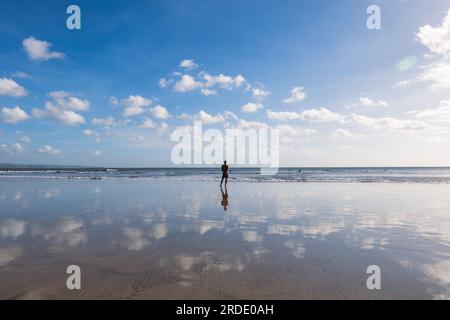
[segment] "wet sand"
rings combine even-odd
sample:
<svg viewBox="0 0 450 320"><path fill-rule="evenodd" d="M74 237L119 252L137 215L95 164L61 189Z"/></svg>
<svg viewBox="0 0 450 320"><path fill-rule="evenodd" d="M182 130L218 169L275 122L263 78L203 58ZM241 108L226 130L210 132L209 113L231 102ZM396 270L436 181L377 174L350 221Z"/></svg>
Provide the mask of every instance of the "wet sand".
<svg viewBox="0 0 450 320"><path fill-rule="evenodd" d="M109 180L51 181L0 181L0 299L418 299L449 298L450 282L450 192L450 185L443 184L261 183L236 183L228 185L228 198L224 199L217 183L203 182ZM66 285L66 267L73 264L81 267L81 290L67 290ZM378 265L381 269L381 290L369 290L366 286L368 265Z"/></svg>

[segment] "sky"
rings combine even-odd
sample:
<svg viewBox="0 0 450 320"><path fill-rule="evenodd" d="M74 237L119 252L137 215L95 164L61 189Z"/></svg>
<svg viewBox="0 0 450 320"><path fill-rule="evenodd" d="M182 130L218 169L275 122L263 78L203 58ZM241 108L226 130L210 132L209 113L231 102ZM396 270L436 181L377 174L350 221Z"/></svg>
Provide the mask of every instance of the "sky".
<svg viewBox="0 0 450 320"><path fill-rule="evenodd" d="M450 0L354 0L332 1L327 0L283 1L255 0L203 1L198 0L142 1L37 1L3 0L0 4L0 163L136 167L173 166L171 151L176 143L169 138L176 128L192 126L194 120L202 121L205 128L277 128L280 133L280 165L285 166L450 166ZM68 30L66 8L75 3L81 10L81 29ZM370 15L366 9L371 5L378 5L381 13L381 29L369 29L366 22Z"/></svg>

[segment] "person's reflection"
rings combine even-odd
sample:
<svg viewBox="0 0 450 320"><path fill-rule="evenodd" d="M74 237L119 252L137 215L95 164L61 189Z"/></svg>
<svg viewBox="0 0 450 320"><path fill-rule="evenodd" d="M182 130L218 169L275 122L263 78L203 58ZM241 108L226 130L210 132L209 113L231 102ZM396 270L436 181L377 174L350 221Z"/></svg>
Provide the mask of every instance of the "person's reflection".
<svg viewBox="0 0 450 320"><path fill-rule="evenodd" d="M225 211L227 210L228 202L228 194L226 185L225 187L225 193L222 187L221 185L220 187L222 195L221 205L222 205Z"/></svg>

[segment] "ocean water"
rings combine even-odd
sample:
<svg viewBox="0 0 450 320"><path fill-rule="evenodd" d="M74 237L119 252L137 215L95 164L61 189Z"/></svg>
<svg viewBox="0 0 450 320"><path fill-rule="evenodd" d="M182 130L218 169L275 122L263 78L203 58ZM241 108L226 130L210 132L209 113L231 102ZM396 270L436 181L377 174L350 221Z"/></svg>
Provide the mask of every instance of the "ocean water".
<svg viewBox="0 0 450 320"><path fill-rule="evenodd" d="M354 182L369 183L439 183L450 184L450 167L432 167L408 168L381 167L373 168L280 168L277 174L271 175L260 175L260 168L231 168L229 181L242 182L344 182L350 183ZM18 169L11 168L7 169L0 169L0 180L17 179L142 179L186 181L213 181L219 179L221 174L219 168L84 168Z"/></svg>

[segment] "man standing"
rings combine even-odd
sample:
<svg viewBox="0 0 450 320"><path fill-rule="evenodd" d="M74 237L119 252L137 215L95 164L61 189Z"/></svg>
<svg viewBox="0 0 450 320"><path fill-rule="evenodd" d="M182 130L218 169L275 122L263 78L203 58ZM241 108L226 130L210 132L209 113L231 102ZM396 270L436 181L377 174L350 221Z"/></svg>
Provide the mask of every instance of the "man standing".
<svg viewBox="0 0 450 320"><path fill-rule="evenodd" d="M226 161L224 161L224 163L221 168L222 173L222 177L220 185L221 187L224 180L225 178L225 186L227 185L228 173L229 168L227 164L226 165Z"/></svg>

